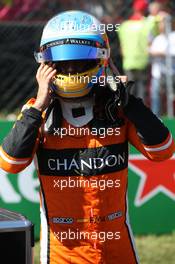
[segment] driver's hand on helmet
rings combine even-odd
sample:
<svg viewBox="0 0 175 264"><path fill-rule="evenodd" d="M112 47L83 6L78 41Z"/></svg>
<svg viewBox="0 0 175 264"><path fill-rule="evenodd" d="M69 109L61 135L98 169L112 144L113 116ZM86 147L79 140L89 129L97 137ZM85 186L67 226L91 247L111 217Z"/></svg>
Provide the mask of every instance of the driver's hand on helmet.
<svg viewBox="0 0 175 264"><path fill-rule="evenodd" d="M51 99L50 94L50 86L52 79L55 75L56 73L55 64L50 63L48 64L41 63L37 71L36 77L38 84L38 91L36 100L33 106L35 108L41 111L45 110L49 105Z"/></svg>

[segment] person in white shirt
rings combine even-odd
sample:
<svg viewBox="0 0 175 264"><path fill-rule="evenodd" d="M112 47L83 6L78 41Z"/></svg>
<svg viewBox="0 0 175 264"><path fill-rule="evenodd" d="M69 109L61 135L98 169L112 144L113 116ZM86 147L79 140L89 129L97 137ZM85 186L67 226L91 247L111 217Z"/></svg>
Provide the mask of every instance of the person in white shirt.
<svg viewBox="0 0 175 264"><path fill-rule="evenodd" d="M154 38L149 50L151 57L151 66L152 64L151 71L151 108L153 112L157 115L161 115L161 97L160 95L162 83L164 82L167 71L166 62L166 56L168 52L171 56L172 60L172 66L171 70L168 74L174 75L175 71L175 31L173 31L167 35L165 33L165 22L166 16L162 16L159 23L159 30L160 34Z"/></svg>

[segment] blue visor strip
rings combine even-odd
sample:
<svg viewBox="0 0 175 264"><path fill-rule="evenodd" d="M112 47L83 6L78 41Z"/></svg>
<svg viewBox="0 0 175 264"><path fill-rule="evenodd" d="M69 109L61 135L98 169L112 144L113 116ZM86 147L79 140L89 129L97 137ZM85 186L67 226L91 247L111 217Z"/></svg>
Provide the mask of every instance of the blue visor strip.
<svg viewBox="0 0 175 264"><path fill-rule="evenodd" d="M100 50L98 48L84 45L76 45L68 44L66 45L62 45L50 47L47 49L39 53L41 55L38 55L38 63L39 61L39 60L46 61L61 61L72 60L91 59L95 59L99 58L98 50Z"/></svg>

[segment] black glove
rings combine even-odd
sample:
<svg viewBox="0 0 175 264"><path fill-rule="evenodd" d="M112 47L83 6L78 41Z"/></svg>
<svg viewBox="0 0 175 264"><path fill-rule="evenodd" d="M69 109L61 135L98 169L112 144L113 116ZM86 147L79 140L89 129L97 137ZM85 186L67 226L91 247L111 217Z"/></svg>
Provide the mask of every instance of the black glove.
<svg viewBox="0 0 175 264"><path fill-rule="evenodd" d="M117 114L119 110L119 109L123 109L127 106L129 99L130 94L130 90L134 83L133 81L130 81L126 83L123 83L118 77L118 81L116 81L116 77L113 82L108 83L109 88L111 91L111 95L105 105L105 112L108 120L109 120L113 123L115 123L117 119Z"/></svg>
<svg viewBox="0 0 175 264"><path fill-rule="evenodd" d="M121 109L126 107L128 103L129 99L129 93L130 89L134 83L133 81L127 82L129 83L124 83L121 81L119 73L113 71L112 67L107 67L106 70L106 84L103 88L99 84L93 86L92 92L94 92L95 96L95 102L94 113L95 119L99 121L100 119L100 125L103 121L108 127L110 126L114 127L121 126L123 125L123 121L120 116Z"/></svg>

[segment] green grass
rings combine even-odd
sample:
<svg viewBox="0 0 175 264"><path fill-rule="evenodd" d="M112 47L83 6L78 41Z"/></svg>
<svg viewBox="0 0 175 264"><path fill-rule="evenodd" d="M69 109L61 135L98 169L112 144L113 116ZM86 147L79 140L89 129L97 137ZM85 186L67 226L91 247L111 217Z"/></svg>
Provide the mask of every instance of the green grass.
<svg viewBox="0 0 175 264"><path fill-rule="evenodd" d="M40 264L39 259L39 254L40 254L39 250L39 248L40 250L39 245L40 247L39 242L37 242L35 243L34 256L34 264Z"/></svg>
<svg viewBox="0 0 175 264"><path fill-rule="evenodd" d="M136 245L137 249L140 259L140 264L175 264L175 234L171 234L173 235L165 235L157 236L153 235L138 237L136 237ZM39 242L37 242L35 248L35 263L33 264L39 264ZM62 263L57 263L60 264Z"/></svg>
<svg viewBox="0 0 175 264"><path fill-rule="evenodd" d="M151 235L153 236L136 237L136 244L138 252L140 259L140 263L143 264L175 264L175 234L171 235L167 235L157 236Z"/></svg>

